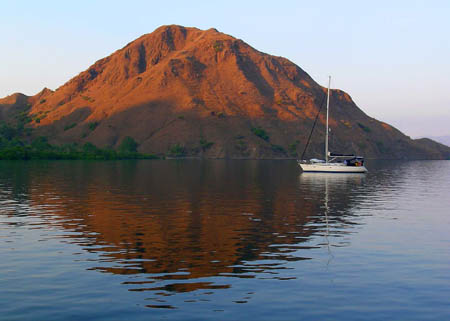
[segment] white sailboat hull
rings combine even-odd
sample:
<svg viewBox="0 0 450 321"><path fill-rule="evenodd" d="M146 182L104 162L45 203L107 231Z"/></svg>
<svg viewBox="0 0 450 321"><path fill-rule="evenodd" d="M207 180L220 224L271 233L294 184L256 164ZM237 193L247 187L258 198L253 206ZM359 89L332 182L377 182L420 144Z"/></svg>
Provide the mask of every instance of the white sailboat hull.
<svg viewBox="0 0 450 321"><path fill-rule="evenodd" d="M316 163L310 164L298 162L299 165L304 172L319 172L342 173L366 173L367 169L363 166L348 166L342 163Z"/></svg>

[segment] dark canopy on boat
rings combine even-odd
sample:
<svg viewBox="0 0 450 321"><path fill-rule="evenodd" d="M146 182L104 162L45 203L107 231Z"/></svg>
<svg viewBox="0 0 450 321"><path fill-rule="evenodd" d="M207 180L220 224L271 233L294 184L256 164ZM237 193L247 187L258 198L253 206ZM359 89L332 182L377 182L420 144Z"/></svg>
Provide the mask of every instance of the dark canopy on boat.
<svg viewBox="0 0 450 321"><path fill-rule="evenodd" d="M348 154L332 153L330 152L329 156L332 157L357 157L353 154Z"/></svg>

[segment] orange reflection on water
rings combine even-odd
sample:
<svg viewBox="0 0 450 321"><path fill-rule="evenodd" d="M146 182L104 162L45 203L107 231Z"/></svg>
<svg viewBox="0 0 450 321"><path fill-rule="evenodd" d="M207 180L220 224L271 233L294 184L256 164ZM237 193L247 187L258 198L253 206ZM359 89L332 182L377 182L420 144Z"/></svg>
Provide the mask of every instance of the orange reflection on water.
<svg viewBox="0 0 450 321"><path fill-rule="evenodd" d="M291 177L292 171L277 167L278 172L264 180L262 173L273 170L267 162L249 162L238 166L225 162L188 162L137 162L85 163L81 162L42 166L30 170L26 177L30 206L47 224L71 232L62 235L68 242L79 244L84 250L99 255L92 269L108 273L140 276L123 283L131 286L133 291L186 292L202 289L212 290L226 288L231 285L203 281L199 279L215 276L250 278L263 274L270 278L289 279L279 275L288 262L308 259L298 253L309 245L301 245L318 229L324 218L316 218L323 209L323 194L316 197L304 197L302 187L317 188L317 184ZM168 281L161 286L161 280Z"/></svg>

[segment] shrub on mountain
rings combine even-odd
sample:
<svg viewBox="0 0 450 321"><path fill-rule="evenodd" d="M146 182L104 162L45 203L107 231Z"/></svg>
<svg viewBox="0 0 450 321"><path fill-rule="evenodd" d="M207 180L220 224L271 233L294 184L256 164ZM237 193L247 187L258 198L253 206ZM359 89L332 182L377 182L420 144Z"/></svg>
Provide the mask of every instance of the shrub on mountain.
<svg viewBox="0 0 450 321"><path fill-rule="evenodd" d="M132 137L128 136L126 136L123 140L119 147L119 152L124 153L136 153L137 151L138 144Z"/></svg>

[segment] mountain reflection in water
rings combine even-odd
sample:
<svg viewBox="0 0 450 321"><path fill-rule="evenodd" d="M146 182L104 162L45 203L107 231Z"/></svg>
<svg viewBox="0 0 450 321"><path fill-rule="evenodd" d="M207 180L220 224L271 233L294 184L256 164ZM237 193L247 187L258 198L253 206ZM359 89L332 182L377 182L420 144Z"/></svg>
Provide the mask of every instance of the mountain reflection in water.
<svg viewBox="0 0 450 321"><path fill-rule="evenodd" d="M69 162L2 163L2 196L17 201L4 205L0 211L2 215L35 217L39 219L32 228L53 227L62 231L57 237L69 243L78 245L85 251L96 255L89 258L92 270L130 276L123 282L132 291L152 291L161 297L189 291L226 289L233 285L227 278L251 278L287 280L295 277L288 272L293 268L287 263L309 259L308 249L323 247L323 238L330 224L330 234L338 239L351 231L351 226L357 223L350 210L357 200L353 196L363 191L365 176L361 174L300 174L294 162L284 162L284 167L273 161L184 161ZM149 307L173 308L162 299ZM331 246L345 246L348 241L343 238ZM311 241L316 234L318 241ZM251 293L242 302L251 298Z"/></svg>

